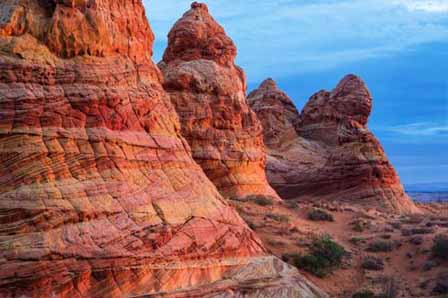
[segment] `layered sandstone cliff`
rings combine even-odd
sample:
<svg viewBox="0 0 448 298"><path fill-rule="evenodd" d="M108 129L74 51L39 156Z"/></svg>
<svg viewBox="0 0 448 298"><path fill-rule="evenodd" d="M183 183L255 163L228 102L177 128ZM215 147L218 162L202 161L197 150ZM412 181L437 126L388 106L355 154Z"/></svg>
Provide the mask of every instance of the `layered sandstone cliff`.
<svg viewBox="0 0 448 298"><path fill-rule="evenodd" d="M87 1L19 0L4 0L0 5L0 297L156 297L173 295L179 297L238 297L246 294L256 297L326 297L321 292L301 278L297 272L275 258L268 256L257 238L221 196L192 158L188 143L182 138L176 112L161 85L161 74L151 60L153 36L140 0L91 0Z"/></svg>
<svg viewBox="0 0 448 298"><path fill-rule="evenodd" d="M228 198L242 198L255 195L267 196L278 199L277 195L268 184L265 174L266 155L263 142L262 127L256 116L246 103L246 82L244 72L234 64L237 50L233 42L226 34L223 28L212 18L205 4L193 3L191 8L174 26L168 36L169 42L162 61L159 65L165 77L164 86L180 117L182 135L186 138L192 149L193 157L222 194Z"/></svg>
<svg viewBox="0 0 448 298"><path fill-rule="evenodd" d="M402 213L417 212L418 210L404 192L398 176L388 160L380 143L367 128L367 123L372 107L372 99L370 93L362 80L354 75L347 75L332 92L321 91L312 96L300 114L290 98L276 86L275 82L268 80L248 96L248 102L258 116L264 127L264 140L267 145L269 154L267 172L269 181L282 198L324 199L335 201L343 201Z"/></svg>

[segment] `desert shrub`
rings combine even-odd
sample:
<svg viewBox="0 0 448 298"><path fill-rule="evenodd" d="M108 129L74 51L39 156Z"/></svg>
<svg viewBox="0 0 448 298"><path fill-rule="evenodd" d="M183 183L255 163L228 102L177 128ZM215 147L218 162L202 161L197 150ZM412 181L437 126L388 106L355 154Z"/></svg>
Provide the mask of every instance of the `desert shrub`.
<svg viewBox="0 0 448 298"><path fill-rule="evenodd" d="M273 239L269 239L268 241L267 239L267 244L274 247L280 247L285 245L285 243L284 242Z"/></svg>
<svg viewBox="0 0 448 298"><path fill-rule="evenodd" d="M334 219L333 215L321 209L313 209L313 210L309 212L307 216L309 220L318 221L328 221L333 222L334 220Z"/></svg>
<svg viewBox="0 0 448 298"><path fill-rule="evenodd" d="M376 295L372 292L368 290L363 290L365 291L358 292L353 295L352 298L374 298L375 296Z"/></svg>
<svg viewBox="0 0 448 298"><path fill-rule="evenodd" d="M403 229L402 231L402 235L405 236L417 235L428 234L434 233L434 230L431 228L414 228L410 229Z"/></svg>
<svg viewBox="0 0 448 298"><path fill-rule="evenodd" d="M373 252L389 252L393 250L394 246L392 242L390 241L381 240L377 240L375 241L370 243L367 249L368 251Z"/></svg>
<svg viewBox="0 0 448 298"><path fill-rule="evenodd" d="M299 208L299 204L295 201L286 201L285 204L287 208L291 209L295 209Z"/></svg>
<svg viewBox="0 0 448 298"><path fill-rule="evenodd" d="M299 228L295 227L291 227L293 228L290 228L289 232L292 233L296 233L300 232Z"/></svg>
<svg viewBox="0 0 448 298"><path fill-rule="evenodd" d="M402 225L400 222L392 222L389 224L393 227L391 228L397 229L401 229Z"/></svg>
<svg viewBox="0 0 448 298"><path fill-rule="evenodd" d="M434 238L434 243L432 248L432 252L434 256L440 258L444 259L448 259L448 235L440 235Z"/></svg>
<svg viewBox="0 0 448 298"><path fill-rule="evenodd" d="M257 225L251 221L247 220L246 221L247 225L253 230L255 230L257 227Z"/></svg>
<svg viewBox="0 0 448 298"><path fill-rule="evenodd" d="M362 263L362 268L368 270L376 271L380 271L384 269L384 264L383 260L376 257L370 256L366 256L368 257L365 257Z"/></svg>
<svg viewBox="0 0 448 298"><path fill-rule="evenodd" d="M259 195L257 196L251 196L247 199L250 201L251 201L255 202L257 205L264 206L271 206L274 204L272 199L268 197Z"/></svg>
<svg viewBox="0 0 448 298"><path fill-rule="evenodd" d="M424 221L424 216L420 215L412 215L408 216L405 216L401 218L401 222L404 224L408 224L413 225L422 223L423 219Z"/></svg>
<svg viewBox="0 0 448 298"><path fill-rule="evenodd" d="M363 232L365 230L370 228L370 222L362 220L357 220L351 223L352 226L352 230L358 232Z"/></svg>
<svg viewBox="0 0 448 298"><path fill-rule="evenodd" d="M352 244L357 246L366 241L365 240L365 239L361 237L352 237L350 240L350 241Z"/></svg>
<svg viewBox="0 0 448 298"><path fill-rule="evenodd" d="M283 261L288 263L292 265L295 265L302 256L301 254L297 253L286 253L282 255L282 259Z"/></svg>
<svg viewBox="0 0 448 298"><path fill-rule="evenodd" d="M319 277L324 277L340 266L342 262L343 257L346 253L344 248L335 242L328 236L321 236L313 241L310 250L309 254L299 257L294 260L294 265L299 268L309 272Z"/></svg>
<svg viewBox="0 0 448 298"><path fill-rule="evenodd" d="M272 213L270 213L266 215L266 217L278 222L289 222L289 217L285 215Z"/></svg>
<svg viewBox="0 0 448 298"><path fill-rule="evenodd" d="M418 236L414 236L408 241L412 244L416 245L420 245L424 243L424 238L422 236L416 235Z"/></svg>

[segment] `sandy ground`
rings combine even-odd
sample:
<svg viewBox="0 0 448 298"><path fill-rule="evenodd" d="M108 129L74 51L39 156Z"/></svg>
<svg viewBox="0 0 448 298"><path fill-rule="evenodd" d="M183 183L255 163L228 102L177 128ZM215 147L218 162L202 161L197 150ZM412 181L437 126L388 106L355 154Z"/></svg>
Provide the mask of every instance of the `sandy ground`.
<svg viewBox="0 0 448 298"><path fill-rule="evenodd" d="M333 297L344 298L363 290L369 290L381 297L448 297L448 295L435 295L433 291L438 277L448 271L448 262L433 258L431 250L435 235L448 234L448 204L427 204L419 206L426 212L422 216L401 216L382 213L372 210L364 210L349 206L333 206L327 203L282 202L267 206L262 206L252 201L248 202L232 201L241 215L259 236L271 252L281 258L286 253L306 253L313 238L319 235L327 234L344 247L348 254L341 267L325 278L319 278L307 272L300 271L307 277ZM374 256L384 261L384 269L379 271L365 270L361 265L366 256ZM317 207L333 215L334 222L308 220L308 213ZM376 253L366 251L369 244L379 240L394 244L392 251ZM280 219L271 218L268 214L282 215ZM423 242L419 244L411 243L411 240Z"/></svg>

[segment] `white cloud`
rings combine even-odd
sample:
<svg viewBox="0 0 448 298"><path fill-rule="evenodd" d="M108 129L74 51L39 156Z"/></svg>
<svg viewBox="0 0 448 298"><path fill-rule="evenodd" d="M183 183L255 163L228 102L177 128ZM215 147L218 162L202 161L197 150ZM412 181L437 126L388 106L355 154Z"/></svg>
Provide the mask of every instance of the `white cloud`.
<svg viewBox="0 0 448 298"><path fill-rule="evenodd" d="M398 0L396 4L401 4L405 6L408 10L415 11L423 11L433 13L441 13L448 12L448 1L446 0Z"/></svg>
<svg viewBox="0 0 448 298"><path fill-rule="evenodd" d="M404 135L411 136L415 136L428 137L437 136L448 135L448 124L444 124L424 122L416 122L418 123L413 123L402 125L400 125L385 129L387 131Z"/></svg>
<svg viewBox="0 0 448 298"><path fill-rule="evenodd" d="M258 81L269 76L285 76L293 74L333 68L355 62L399 53L425 43L448 40L448 17L446 13L438 13L447 9L448 0L322 0L315 1L301 0L243 0L237 1L215 0L208 3L212 14L224 27L229 35L235 42L238 48L238 63L246 70L249 81ZM146 1L150 21L157 38L156 59L160 59L166 40L166 35L173 24L189 7L191 0L170 0Z"/></svg>

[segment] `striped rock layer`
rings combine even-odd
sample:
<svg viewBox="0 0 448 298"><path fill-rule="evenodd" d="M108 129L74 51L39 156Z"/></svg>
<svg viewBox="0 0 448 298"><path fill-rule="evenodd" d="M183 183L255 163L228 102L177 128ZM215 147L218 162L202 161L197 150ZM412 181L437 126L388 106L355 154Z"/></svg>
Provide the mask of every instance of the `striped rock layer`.
<svg viewBox="0 0 448 298"><path fill-rule="evenodd" d="M279 89L273 80L269 79L247 97L250 105L264 126L264 140L268 149L268 160L267 175L270 183L283 199L329 200L335 202L344 202L400 213L411 213L418 212L417 208L405 193L396 172L386 156L381 144L367 128L367 123L372 107L372 99L370 93L362 80L354 75L347 75L332 92L320 91L309 99L301 113L296 108L288 95Z"/></svg>
<svg viewBox="0 0 448 298"><path fill-rule="evenodd" d="M168 36L168 46L159 65L165 77L164 89L168 92L180 118L182 134L191 146L193 157L222 194L227 198L245 199L255 196L264 196L279 200L278 196L268 183L265 174L266 154L263 142L262 127L255 114L249 107L246 101L246 80L243 70L234 64L237 50L233 42L226 34L224 30L211 16L205 4L194 2L191 7L173 27Z"/></svg>
<svg viewBox="0 0 448 298"><path fill-rule="evenodd" d="M327 297L291 268L274 257L268 256L257 238L219 193L192 158L189 145L182 136L177 114L161 84L162 75L151 59L153 36L140 0L5 0L0 3L0 297L193 297L239 297L246 294L255 297Z"/></svg>

